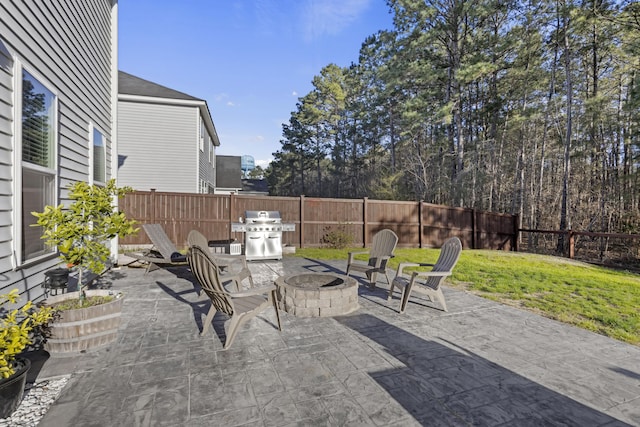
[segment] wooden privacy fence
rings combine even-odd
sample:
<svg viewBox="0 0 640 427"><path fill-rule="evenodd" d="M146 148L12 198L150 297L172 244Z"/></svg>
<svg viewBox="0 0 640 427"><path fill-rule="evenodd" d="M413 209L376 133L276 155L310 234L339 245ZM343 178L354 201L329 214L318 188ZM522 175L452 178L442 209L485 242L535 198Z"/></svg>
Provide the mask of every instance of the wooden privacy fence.
<svg viewBox="0 0 640 427"><path fill-rule="evenodd" d="M517 216L408 201L388 201L364 199L335 199L304 197L292 197L174 193L150 191L137 191L127 195L120 203L120 208L129 217L143 223L160 223L177 247L185 247L188 233L195 228L212 240L236 239L243 242L244 234L231 232L231 223L236 222L249 210L266 211L279 211L283 222L295 224L295 232L283 232L283 243L291 246L302 247L322 247L322 237L332 231L342 231L353 236L353 246L368 247L375 233L384 228L392 229L399 237L398 247L439 247L446 238L456 236L460 238L465 248L484 249L517 250L517 236L519 224ZM120 244L130 246L150 244L150 242L142 229L138 234L121 240Z"/></svg>

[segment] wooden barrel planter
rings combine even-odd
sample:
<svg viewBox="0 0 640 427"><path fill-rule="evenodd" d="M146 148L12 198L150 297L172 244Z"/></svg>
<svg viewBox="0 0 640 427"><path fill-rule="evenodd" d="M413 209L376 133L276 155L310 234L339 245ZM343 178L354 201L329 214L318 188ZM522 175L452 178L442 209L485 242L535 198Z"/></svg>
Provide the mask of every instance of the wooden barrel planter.
<svg viewBox="0 0 640 427"><path fill-rule="evenodd" d="M120 323L122 306L124 298L123 294L107 290L91 290L86 292L87 296L103 296L114 295L115 299L107 303L80 309L60 311L60 317L50 324L50 335L44 348L51 353L60 354L67 353L71 354L100 348L116 340ZM73 298L78 298L79 292L73 292L49 297L46 304L51 305Z"/></svg>

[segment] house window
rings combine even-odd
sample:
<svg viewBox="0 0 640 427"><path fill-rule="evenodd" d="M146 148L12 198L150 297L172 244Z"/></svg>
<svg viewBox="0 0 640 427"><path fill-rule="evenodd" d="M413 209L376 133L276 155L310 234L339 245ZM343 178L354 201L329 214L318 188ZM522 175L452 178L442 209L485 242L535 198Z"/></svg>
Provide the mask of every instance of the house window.
<svg viewBox="0 0 640 427"><path fill-rule="evenodd" d="M102 133L93 126L92 142L93 172L93 182L97 184L104 184L106 181L106 160L104 137Z"/></svg>
<svg viewBox="0 0 640 427"><path fill-rule="evenodd" d="M23 262L54 251L48 248L41 239L41 228L30 226L37 222L31 211L43 211L46 205L55 205L56 171L55 158L56 150L56 97L53 92L27 71L23 70L21 90L21 126L20 130L21 162L22 175L21 180L21 235L20 260Z"/></svg>

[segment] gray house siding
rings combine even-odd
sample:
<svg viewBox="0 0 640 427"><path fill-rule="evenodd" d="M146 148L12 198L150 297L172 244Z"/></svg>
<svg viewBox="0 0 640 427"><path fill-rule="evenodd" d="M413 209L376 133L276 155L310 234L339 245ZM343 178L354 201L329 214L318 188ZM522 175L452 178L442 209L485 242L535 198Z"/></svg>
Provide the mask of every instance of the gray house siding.
<svg viewBox="0 0 640 427"><path fill-rule="evenodd" d="M194 166L197 156L199 119L197 107L125 101L120 100L118 106L118 139L119 143L118 154L120 158L118 174L119 184L130 186L137 190L151 190L174 192L196 192L198 187L198 175Z"/></svg>
<svg viewBox="0 0 640 427"><path fill-rule="evenodd" d="M215 151L212 145L212 137L207 129L205 132L204 151L198 150L199 154L199 179L205 182L213 192L213 188L215 187L215 171L214 167L215 163ZM209 160L213 158L213 163Z"/></svg>
<svg viewBox="0 0 640 427"><path fill-rule="evenodd" d="M119 182L139 190L155 189L159 191L172 192L207 193L215 187L215 147L220 144L206 101L119 70L118 119L118 170Z"/></svg>
<svg viewBox="0 0 640 427"><path fill-rule="evenodd" d="M17 2L1 1L0 6L0 274L4 278L0 284L0 293L16 287L29 299L38 299L42 294L43 272L59 263L57 257L52 256L22 264L15 258L16 217L20 217L21 207L16 205L17 191L14 174L21 174L21 167L14 160L16 152L15 130L21 115L14 102L17 97L15 83L21 76L21 67L43 79L47 87L55 93L57 101L57 147L56 168L58 179L57 202L67 203L65 186L79 180L89 181L90 124L96 126L104 135L106 148L107 176L111 178L112 102L115 91L112 76L115 66L115 39L117 19L117 0L93 0L89 2L62 1L23 1Z"/></svg>
<svg viewBox="0 0 640 427"><path fill-rule="evenodd" d="M11 257L13 248L12 243L13 205L12 201L13 187L12 169L13 165L13 149L12 145L13 131L13 92L14 60L0 37L0 271L4 272L12 270L12 262ZM0 288L4 288L4 284L0 284Z"/></svg>

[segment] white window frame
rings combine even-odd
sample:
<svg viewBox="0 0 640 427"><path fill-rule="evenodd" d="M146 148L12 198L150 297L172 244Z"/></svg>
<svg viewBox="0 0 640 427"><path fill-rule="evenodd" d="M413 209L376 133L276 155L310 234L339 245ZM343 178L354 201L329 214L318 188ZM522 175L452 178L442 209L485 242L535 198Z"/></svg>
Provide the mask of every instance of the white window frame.
<svg viewBox="0 0 640 427"><path fill-rule="evenodd" d="M206 131L205 132L205 127L203 119L199 115L199 134L198 138L199 142L199 148L201 152L204 152L204 142Z"/></svg>
<svg viewBox="0 0 640 427"><path fill-rule="evenodd" d="M107 161L106 156L106 140L105 133L101 129L97 127L92 123L90 123L89 128L89 183L98 185L102 186L106 185L107 177L107 169L106 165ZM102 137L103 165L103 171L104 180L96 180L95 175L95 163L96 159L95 148L96 150L95 141L95 133L98 132Z"/></svg>
<svg viewBox="0 0 640 427"><path fill-rule="evenodd" d="M59 95L51 83L38 72L16 58L14 72L14 166L14 184L15 188L14 195L14 230L13 249L15 254L14 261L14 267L35 263L50 256L55 253L55 249L45 250L42 254L29 259L23 259L24 255L22 247L23 231L23 168L52 176L52 187L53 199L50 203L54 206L58 204L59 175L58 168L59 136ZM22 120L23 102L23 71L28 73L53 95L52 109L54 108L52 130L53 135L52 148L52 167L45 167L27 162L23 162L22 158L23 142Z"/></svg>

